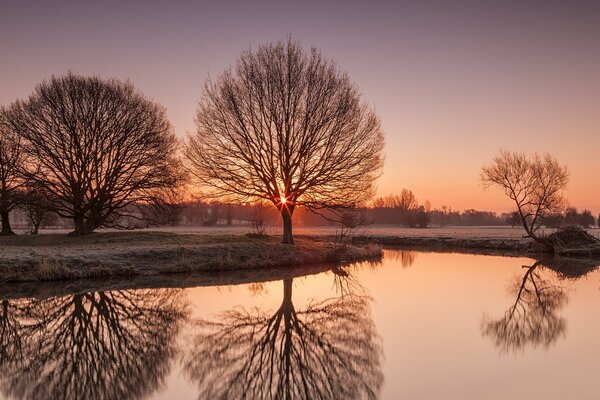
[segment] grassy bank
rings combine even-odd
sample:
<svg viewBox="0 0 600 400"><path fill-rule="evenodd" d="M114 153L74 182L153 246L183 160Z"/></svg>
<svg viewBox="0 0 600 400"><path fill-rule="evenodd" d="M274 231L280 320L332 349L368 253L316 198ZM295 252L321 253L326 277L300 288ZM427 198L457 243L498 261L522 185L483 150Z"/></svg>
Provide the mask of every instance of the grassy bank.
<svg viewBox="0 0 600 400"><path fill-rule="evenodd" d="M480 238L433 237L417 237L372 235L374 236L358 236L353 238L353 243L360 245L372 243L388 246L401 247L410 249L414 249L467 252L488 252L492 254L502 254L523 255L525 256L540 252L531 239L525 238L492 238L488 237Z"/></svg>
<svg viewBox="0 0 600 400"><path fill-rule="evenodd" d="M35 281L65 279L101 278L121 276L148 276L186 272L207 271L226 271L295 266L324 263L350 261L381 257L381 246L375 245L337 247L330 242L303 237L297 238L294 246L283 245L275 237L251 238L241 235L209 235L179 234L164 232L111 232L94 234L81 237L72 237L62 234L48 234L36 236L21 236L0 237L0 282Z"/></svg>

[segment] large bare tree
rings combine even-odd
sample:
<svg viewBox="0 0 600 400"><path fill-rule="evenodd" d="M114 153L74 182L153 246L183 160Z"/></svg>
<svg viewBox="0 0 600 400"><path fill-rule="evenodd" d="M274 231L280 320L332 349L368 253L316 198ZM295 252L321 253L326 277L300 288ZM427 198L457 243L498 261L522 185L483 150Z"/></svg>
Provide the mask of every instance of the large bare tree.
<svg viewBox="0 0 600 400"><path fill-rule="evenodd" d="M243 201L267 200L279 208L283 223L283 243L292 243L292 216L297 206L306 206L314 209L354 207L373 196L375 179L379 176L383 163L384 138L379 119L373 110L364 103L357 88L334 62L326 59L315 49L305 53L298 42L290 40L262 46L242 53L235 68L226 70L217 80L208 82L198 107L196 119L197 132L188 139L185 152L192 171L202 184L207 195L231 197Z"/></svg>
<svg viewBox="0 0 600 400"><path fill-rule="evenodd" d="M188 316L187 304L179 289L142 289L102 292L92 292L40 299L33 298L27 299L2 300L0 312L0 363L3 373L0 377L0 388L6 397L20 399L134 399L147 398L164 384L177 354L177 337Z"/></svg>
<svg viewBox="0 0 600 400"><path fill-rule="evenodd" d="M14 234L10 225L9 214L19 203L19 193L25 182L21 173L23 167L25 163L26 158L21 139L10 128L5 119L5 111L0 108L0 216L2 228L0 232L0 235L10 235Z"/></svg>
<svg viewBox="0 0 600 400"><path fill-rule="evenodd" d="M543 223L545 218L562 211L566 203L563 192L568 182L568 174L566 166L562 166L555 158L548 154L542 156L535 154L530 157L522 153L506 151L501 151L499 155L494 159L491 165L482 168L481 179L485 186L497 186L504 190L505 194L515 203L519 217L528 236L541 243L548 244L547 240L538 234L539 229Z"/></svg>
<svg viewBox="0 0 600 400"><path fill-rule="evenodd" d="M334 298L311 304L304 310L296 310L292 300L293 278L283 279L283 300L281 305L273 314L266 314L256 310L234 309L222 314L217 321L197 320L194 346L185 358L185 370L192 380L198 383L201 399L377 399L383 382L381 366L383 356L381 342L370 314L370 300L368 296L356 294Z"/></svg>
<svg viewBox="0 0 600 400"><path fill-rule="evenodd" d="M177 142L167 118L164 108L140 94L131 83L112 79L104 80L97 77L85 77L70 73L62 77L54 77L38 85L26 101L18 100L9 107L5 117L9 126L24 142L24 148L30 157L30 162L26 171L27 176L56 198L55 210L60 216L74 219L74 234L83 234L91 232L98 227L112 224L121 210L130 209L129 205L151 200L151 195L156 189L174 185L179 177L176 149Z"/></svg>

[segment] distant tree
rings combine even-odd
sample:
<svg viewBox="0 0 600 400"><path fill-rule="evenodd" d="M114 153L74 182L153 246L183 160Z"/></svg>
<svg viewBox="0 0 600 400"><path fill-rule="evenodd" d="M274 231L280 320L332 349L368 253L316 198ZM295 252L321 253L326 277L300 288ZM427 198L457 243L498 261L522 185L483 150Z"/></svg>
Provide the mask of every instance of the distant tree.
<svg viewBox="0 0 600 400"><path fill-rule="evenodd" d="M141 207L143 217L142 219L147 225L161 225L176 226L180 224L183 211L186 206L185 200L186 194L186 188L183 186L172 186L174 187L163 188L155 191L151 197L151 201L146 202Z"/></svg>
<svg viewBox="0 0 600 400"><path fill-rule="evenodd" d="M15 134L5 119L6 115L4 109L0 109L0 216L2 228L0 232L0 235L14 235L11 227L9 217L10 212L18 205L20 196L19 195L21 189L25 182L21 172L26 160L26 156L24 152L21 138Z"/></svg>
<svg viewBox="0 0 600 400"><path fill-rule="evenodd" d="M575 207L570 207L566 209L564 217L564 223L569 226L578 226L584 228L588 228L595 225L595 220L593 216L589 210L584 210L580 213Z"/></svg>
<svg viewBox="0 0 600 400"><path fill-rule="evenodd" d="M131 205L148 201L154 190L174 185L179 178L179 164L176 155L177 142L163 108L136 91L131 83L69 74L62 77L54 77L38 85L31 96L25 101L18 100L7 109L6 118L9 128L17 134L23 142L23 147L30 159L25 172L27 177L53 195L55 210L60 216L73 219L75 228L73 235L88 234L101 226L107 226Z"/></svg>
<svg viewBox="0 0 600 400"><path fill-rule="evenodd" d="M587 228L591 227L595 225L595 220L590 210L585 209L579 214L578 219L579 225L583 227L583 228Z"/></svg>
<svg viewBox="0 0 600 400"><path fill-rule="evenodd" d="M416 198L414 194L411 190L406 189L402 189L401 195L400 195L397 207L404 211L414 210L418 208L418 203Z"/></svg>
<svg viewBox="0 0 600 400"><path fill-rule="evenodd" d="M568 207L565 211L564 218L564 224L571 226L575 226L579 225L579 214L577 208L572 207Z"/></svg>
<svg viewBox="0 0 600 400"><path fill-rule="evenodd" d="M568 176L567 167L560 165L555 158L548 154L541 156L534 154L531 158L522 153L503 151L493 160L491 165L482 168L481 179L485 186L497 186L503 189L505 193L515 204L522 224L528 236L539 242L545 243L544 239L537 232L543 221L544 216L559 212L564 208L565 203L563 192L568 182Z"/></svg>
<svg viewBox="0 0 600 400"><path fill-rule="evenodd" d="M514 228L516 225L520 224L520 217L518 212L514 211L512 212L511 212L506 220L507 224Z"/></svg>
<svg viewBox="0 0 600 400"><path fill-rule="evenodd" d="M413 212L414 216L413 218L414 222L414 226L420 228L427 228L431 220L430 214L427 212L424 206L420 206L415 210Z"/></svg>
<svg viewBox="0 0 600 400"><path fill-rule="evenodd" d="M333 61L326 60L316 48L307 53L292 39L267 45L242 53L235 68L225 71L216 82L208 82L196 116L197 132L189 137L185 152L191 170L211 196L226 196L244 201L267 200L276 206L283 219L283 243L293 243L292 228L292 216L297 205L315 209L330 208L351 208L363 203L373 196L375 179L380 175L383 163L384 137L378 116L361 99L358 89Z"/></svg>
<svg viewBox="0 0 600 400"><path fill-rule="evenodd" d="M53 206L51 196L44 188L34 183L30 183L25 186L20 204L20 208L25 212L28 220L31 234L37 234L41 225L47 217L52 212Z"/></svg>

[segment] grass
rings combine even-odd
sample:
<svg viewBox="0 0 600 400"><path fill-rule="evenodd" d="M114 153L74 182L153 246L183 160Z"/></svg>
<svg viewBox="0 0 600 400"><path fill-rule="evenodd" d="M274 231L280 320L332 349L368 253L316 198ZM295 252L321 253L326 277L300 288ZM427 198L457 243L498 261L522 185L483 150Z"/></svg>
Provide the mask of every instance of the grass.
<svg viewBox="0 0 600 400"><path fill-rule="evenodd" d="M242 235L208 235L180 234L165 232L103 232L80 237L72 237L62 234L48 234L36 236L20 236L0 237L0 282L57 280L62 279L76 279L124 276L144 276L203 271L232 271L262 268L289 267L313 264L380 258L382 254L381 246L374 245L338 247L329 242L305 237L296 237L294 246L280 244L278 237L252 238Z"/></svg>

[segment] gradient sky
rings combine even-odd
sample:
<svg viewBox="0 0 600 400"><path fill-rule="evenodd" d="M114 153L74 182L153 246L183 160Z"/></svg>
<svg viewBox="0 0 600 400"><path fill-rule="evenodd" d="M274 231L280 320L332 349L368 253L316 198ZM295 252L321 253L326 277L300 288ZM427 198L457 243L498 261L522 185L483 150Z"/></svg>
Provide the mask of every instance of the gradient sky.
<svg viewBox="0 0 600 400"><path fill-rule="evenodd" d="M386 167L378 185L380 195L399 192L403 187L412 189L420 201L430 200L433 207L471 208L508 211L512 206L497 189L483 190L479 182L479 171L501 148L530 152L549 152L569 167L571 179L567 194L572 205L600 213L600 196L597 155L600 151L600 2L552 1L474 2L335 2L322 0L289 2L223 1L209 3L168 1L112 2L15 1L3 5L0 16L0 104L6 105L16 99L26 97L42 79L68 72L129 79L143 92L164 105L179 136L194 130L193 116L206 79L233 65L241 51L291 35L306 47L315 46L345 69L381 117L387 138Z"/></svg>

